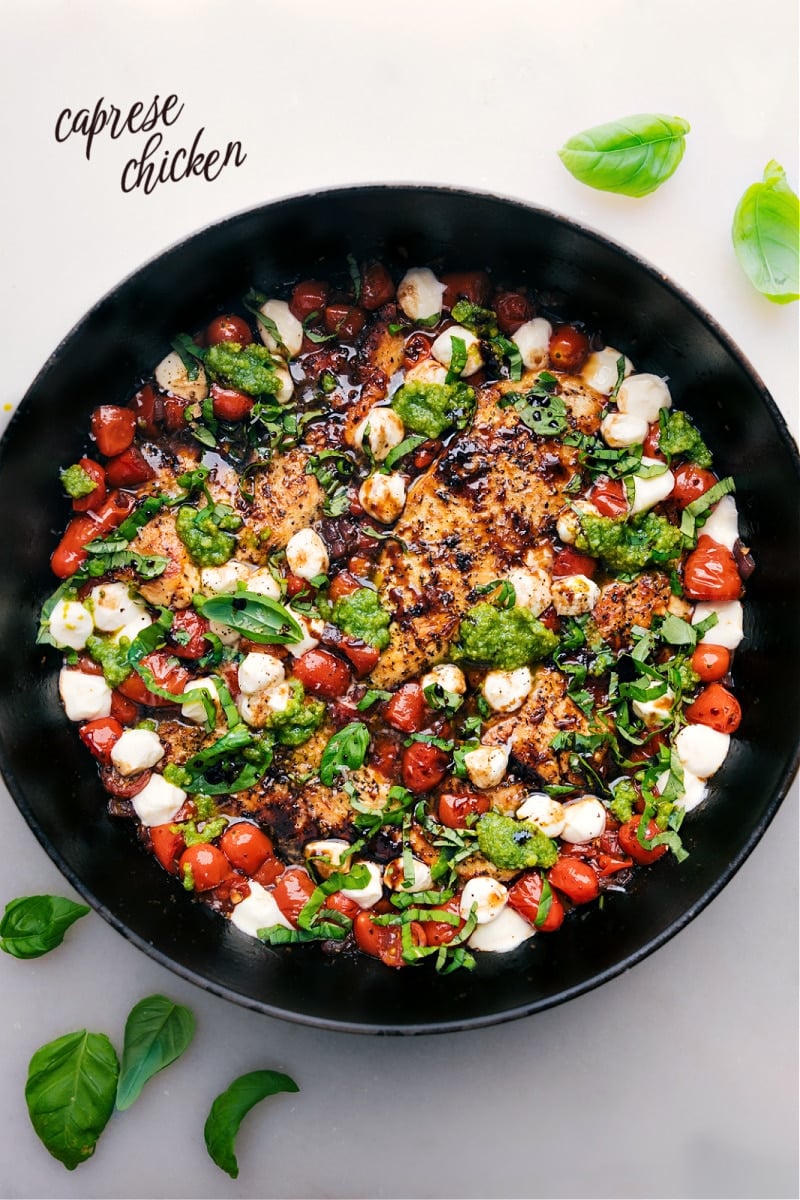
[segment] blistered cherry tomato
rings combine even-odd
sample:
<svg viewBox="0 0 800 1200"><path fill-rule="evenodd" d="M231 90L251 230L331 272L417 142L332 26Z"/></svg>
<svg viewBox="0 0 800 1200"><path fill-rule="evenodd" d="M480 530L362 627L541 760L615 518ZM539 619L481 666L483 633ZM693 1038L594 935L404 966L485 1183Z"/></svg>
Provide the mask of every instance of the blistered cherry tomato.
<svg viewBox="0 0 800 1200"><path fill-rule="evenodd" d="M717 682L711 682L685 710L686 719L691 723L702 724L722 733L731 734L735 732L741 721L741 708L739 702L727 689Z"/></svg>
<svg viewBox="0 0 800 1200"><path fill-rule="evenodd" d="M285 870L285 864L276 857L270 854L261 865L252 875L252 879L265 887L269 887L278 880Z"/></svg>
<svg viewBox="0 0 800 1200"><path fill-rule="evenodd" d="M179 873L182 878L191 877L194 891L199 892L210 890L220 885L231 873L231 865L221 850L210 844L201 843L188 847L181 855L179 861Z"/></svg>
<svg viewBox="0 0 800 1200"><path fill-rule="evenodd" d="M120 454L113 457L106 463L106 473L109 484L113 487L130 489L155 477L155 472L137 447L131 446Z"/></svg>
<svg viewBox="0 0 800 1200"><path fill-rule="evenodd" d="M286 585L287 595L291 598L299 595L305 591L310 591L310 585L308 581L301 577L289 572L286 578Z"/></svg>
<svg viewBox="0 0 800 1200"><path fill-rule="evenodd" d="M107 493L105 469L95 461L84 457L79 460L79 465L95 484L94 489L88 495L72 498L72 507L75 512L86 512L97 508L104 502Z"/></svg>
<svg viewBox="0 0 800 1200"><path fill-rule="evenodd" d="M131 410L134 414L137 429L147 437L156 437L158 432L157 423L158 409L155 392L151 384L146 384L139 390L130 403Z"/></svg>
<svg viewBox="0 0 800 1200"><path fill-rule="evenodd" d="M242 345L248 345L252 343L253 337L250 327L244 319L236 315L230 314L224 314L217 317L210 322L206 330L206 341L208 345L212 345L232 342Z"/></svg>
<svg viewBox="0 0 800 1200"><path fill-rule="evenodd" d="M549 356L551 364L559 370L574 373L582 367L589 353L589 340L586 334L573 325L566 324L558 327L552 333L549 344Z"/></svg>
<svg viewBox="0 0 800 1200"><path fill-rule="evenodd" d="M209 620L191 608L173 612L173 619L167 637L172 654L178 657L193 660L201 658L211 647L206 638L210 625Z"/></svg>
<svg viewBox="0 0 800 1200"><path fill-rule="evenodd" d="M132 799L147 785L152 775L152 771L148 769L131 776L124 776L111 764L100 764L99 773L103 788L112 796L122 799Z"/></svg>
<svg viewBox="0 0 800 1200"><path fill-rule="evenodd" d="M361 910L359 905L355 901L339 892L336 892L326 898L324 907L341 913L350 919L354 919Z"/></svg>
<svg viewBox="0 0 800 1200"><path fill-rule="evenodd" d="M654 421L649 427L648 433L643 444L643 455L661 461L666 461L666 456L660 451L660 421Z"/></svg>
<svg viewBox="0 0 800 1200"><path fill-rule="evenodd" d="M675 484L670 498L682 509L707 492L718 482L717 477L710 471L690 463L683 463L674 470Z"/></svg>
<svg viewBox="0 0 800 1200"><path fill-rule="evenodd" d="M474 271L450 273L443 275L440 280L445 286L442 301L445 308L450 310L459 299L465 299L476 305L486 306L491 290L491 281L486 271Z"/></svg>
<svg viewBox="0 0 800 1200"><path fill-rule="evenodd" d="M630 868L633 864L630 858L604 852L598 852L593 859L593 864L600 878L605 878L619 871Z"/></svg>
<svg viewBox="0 0 800 1200"><path fill-rule="evenodd" d="M188 403L187 399L171 396L165 396L163 400L164 424L168 432L177 432L185 428L188 424L185 413Z"/></svg>
<svg viewBox="0 0 800 1200"><path fill-rule="evenodd" d="M462 829L468 827L470 816L483 814L490 809L490 800L488 796L478 793L471 793L459 795L445 793L438 799L437 812L439 822L451 829Z"/></svg>
<svg viewBox="0 0 800 1200"><path fill-rule="evenodd" d="M353 925L353 933L357 946L364 952L381 960L387 967L400 968L404 966L402 936L399 926L380 926L375 924L371 912L361 911L355 918ZM424 946L426 942L423 926L413 921L409 926L411 941L414 946Z"/></svg>
<svg viewBox="0 0 800 1200"><path fill-rule="evenodd" d="M571 575L581 575L592 579L597 569L597 560L591 556L583 554L567 546L555 550L551 572L554 577L561 577Z"/></svg>
<svg viewBox="0 0 800 1200"><path fill-rule="evenodd" d="M75 517L70 521L51 559L51 568L60 579L68 578L86 561L87 554L84 548L87 543L106 534L119 525L132 511L136 502L134 496L114 490L94 512Z"/></svg>
<svg viewBox="0 0 800 1200"><path fill-rule="evenodd" d="M351 680L350 670L342 660L330 651L320 648L312 648L299 657L295 662L293 672L303 685L307 692L330 699L343 695L348 690Z"/></svg>
<svg viewBox="0 0 800 1200"><path fill-rule="evenodd" d="M361 274L361 288L360 305L371 313L394 298L395 294L395 286L389 271L382 263L374 262L363 267Z"/></svg>
<svg viewBox="0 0 800 1200"><path fill-rule="evenodd" d="M132 444L136 428L136 414L130 409L114 405L102 405L94 410L91 417L91 433L101 453L109 457L119 454Z"/></svg>
<svg viewBox="0 0 800 1200"><path fill-rule="evenodd" d="M498 326L502 334L510 337L526 322L533 317L533 307L531 303L522 293L511 291L505 291L497 294L494 300L494 307L497 317Z"/></svg>
<svg viewBox="0 0 800 1200"><path fill-rule="evenodd" d="M624 484L619 480L604 480L597 482L589 492L587 498L598 510L604 517L617 517L627 512L628 504Z"/></svg>
<svg viewBox="0 0 800 1200"><path fill-rule="evenodd" d="M150 692L139 674L134 672L118 686L118 690L130 700L153 707L160 707L172 703L180 703L180 695L190 682L190 674L185 668L174 662L170 654L163 651L155 651L145 656L141 663L151 671L158 686L177 698L171 701Z"/></svg>
<svg viewBox="0 0 800 1200"><path fill-rule="evenodd" d="M548 873L549 882L567 896L575 904L591 903L599 894L598 877L591 865L573 857L566 856L560 858Z"/></svg>
<svg viewBox="0 0 800 1200"><path fill-rule="evenodd" d="M431 356L431 350L432 340L421 332L415 332L406 341L403 352L404 364L406 368L411 367Z"/></svg>
<svg viewBox="0 0 800 1200"><path fill-rule="evenodd" d="M164 869L173 874L178 874L178 861L185 848L184 838L180 832L173 831L173 822L150 827L149 831L152 850L154 855Z"/></svg>
<svg viewBox="0 0 800 1200"><path fill-rule="evenodd" d="M232 866L248 875L253 875L273 853L273 844L269 837L257 827L245 821L229 825L220 838L220 847Z"/></svg>
<svg viewBox="0 0 800 1200"><path fill-rule="evenodd" d="M406 683L386 702L383 711L383 718L386 723L396 729L406 733L419 732L426 724L429 712L421 685L417 683Z"/></svg>
<svg viewBox="0 0 800 1200"><path fill-rule="evenodd" d="M82 725L79 730L79 736L95 758L104 763L110 763L112 749L123 733L123 727L117 720L110 716L106 718L99 718Z"/></svg>
<svg viewBox="0 0 800 1200"><path fill-rule="evenodd" d="M335 335L342 341L354 341L365 325L367 317L366 312L361 308L341 303L327 305L323 314L324 324L327 331Z"/></svg>
<svg viewBox="0 0 800 1200"><path fill-rule="evenodd" d="M328 591L328 598L333 603L342 598L362 588L362 583L352 574L348 571L341 571L332 577Z"/></svg>
<svg viewBox="0 0 800 1200"><path fill-rule="evenodd" d="M621 825L618 834L621 849L640 865L648 865L658 860L667 852L668 847L662 844L649 850L639 842L638 829L641 819L641 815L636 815ZM649 841L660 832L654 820L648 822L645 837Z"/></svg>
<svg viewBox="0 0 800 1200"><path fill-rule="evenodd" d="M400 759L401 747L397 741L387 734L379 734L374 738L370 747L369 760L370 766L386 779L391 779L396 775Z"/></svg>
<svg viewBox="0 0 800 1200"><path fill-rule="evenodd" d="M313 280L306 280L295 285L289 303L290 310L297 320L304 322L314 311L321 316L326 305L329 292L329 285L325 282Z"/></svg>
<svg viewBox="0 0 800 1200"><path fill-rule="evenodd" d="M110 715L118 721L121 725L128 726L136 724L139 718L139 710L138 705L121 694L117 689L113 689L111 699L111 706Z"/></svg>
<svg viewBox="0 0 800 1200"><path fill-rule="evenodd" d="M315 886L308 873L300 868L286 870L282 875L275 886L273 893L274 900L286 918L296 925L299 914L315 890Z"/></svg>
<svg viewBox="0 0 800 1200"><path fill-rule="evenodd" d="M351 663L358 677L362 677L369 673L376 665L380 657L380 652L377 647L372 646L358 639L347 637L342 639L339 647Z"/></svg>
<svg viewBox="0 0 800 1200"><path fill-rule="evenodd" d="M459 918L458 922L454 924L441 920L427 920L420 922L425 936L425 944L431 946L437 946L450 943L463 927L465 923L460 916L458 895L444 904L437 905L437 909L448 913Z"/></svg>
<svg viewBox="0 0 800 1200"><path fill-rule="evenodd" d="M537 872L531 871L523 874L509 889L508 904L533 925L540 932L544 933L557 930L563 922L565 914L563 905L557 893L551 887L550 892L550 901L545 918L537 925L541 896L543 888L541 875Z"/></svg>
<svg viewBox="0 0 800 1200"><path fill-rule="evenodd" d="M426 792L437 786L444 778L449 768L450 754L428 743L415 742L404 749L401 768L402 778L404 786L414 793Z"/></svg>
<svg viewBox="0 0 800 1200"><path fill-rule="evenodd" d="M694 650L691 661L691 667L699 677L702 682L707 683L718 681L728 674L730 667L731 655L727 648L712 644L700 643Z"/></svg>
<svg viewBox="0 0 800 1200"><path fill-rule="evenodd" d="M235 422L243 420L252 410L254 402L253 398L235 389L224 388L216 383L212 383L210 391L214 416L223 421Z"/></svg>
<svg viewBox="0 0 800 1200"><path fill-rule="evenodd" d="M685 564L683 583L685 595L690 599L698 601L729 601L738 599L742 592L742 583L733 554L724 546L716 542L707 535L700 535L697 547L689 556Z"/></svg>

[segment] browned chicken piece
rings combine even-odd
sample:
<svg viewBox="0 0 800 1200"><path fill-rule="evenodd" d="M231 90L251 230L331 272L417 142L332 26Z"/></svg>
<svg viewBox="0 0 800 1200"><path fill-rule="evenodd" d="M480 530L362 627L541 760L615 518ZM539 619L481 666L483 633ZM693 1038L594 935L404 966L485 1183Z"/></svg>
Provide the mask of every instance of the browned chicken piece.
<svg viewBox="0 0 800 1200"><path fill-rule="evenodd" d="M653 572L641 575L632 582L613 581L605 586L592 613L592 619L602 637L616 650L634 641L630 631L634 625L649 629L654 616L666 614L670 603L671 591L668 576L662 572Z"/></svg>
<svg viewBox="0 0 800 1200"><path fill-rule="evenodd" d="M358 399L346 412L344 424L344 439L350 446L354 445L355 430L374 405L381 403L386 398L392 376L403 366L404 336L389 333L387 322L380 322L371 329L360 349L356 361L356 369L359 380L362 384L362 390Z"/></svg>
<svg viewBox="0 0 800 1200"><path fill-rule="evenodd" d="M316 478L306 472L309 455L303 447L297 447L274 457L267 468L255 472L253 479L254 502L247 518L247 525L256 535L260 535L262 551L285 547L293 534L310 525L322 515L324 495Z"/></svg>
<svg viewBox="0 0 800 1200"><path fill-rule="evenodd" d="M181 610L190 606L194 594L200 591L201 584L200 573L192 561L186 548L178 536L175 523L175 515L171 512L160 512L139 530L131 543L131 550L144 556L159 555L166 557L170 561L162 575L139 585L140 594L150 603Z"/></svg>

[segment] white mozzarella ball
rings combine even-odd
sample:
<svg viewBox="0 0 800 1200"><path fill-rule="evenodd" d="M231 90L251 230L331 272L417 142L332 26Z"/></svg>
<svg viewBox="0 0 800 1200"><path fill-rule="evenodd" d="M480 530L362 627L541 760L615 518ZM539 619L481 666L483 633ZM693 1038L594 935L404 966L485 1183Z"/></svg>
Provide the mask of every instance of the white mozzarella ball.
<svg viewBox="0 0 800 1200"><path fill-rule="evenodd" d="M253 572L247 580L247 591L266 596L274 600L281 600L281 587L268 568L262 567Z"/></svg>
<svg viewBox="0 0 800 1200"><path fill-rule="evenodd" d="M367 867L369 874L369 880L363 888L345 888L341 890L341 894L357 903L362 910L372 908L383 897L382 874L380 867L376 863L360 861L358 865L363 865Z"/></svg>
<svg viewBox="0 0 800 1200"><path fill-rule="evenodd" d="M252 695L284 680L285 676L285 671L281 661L269 653L257 652L249 652L238 666L238 681L240 692L248 695Z"/></svg>
<svg viewBox="0 0 800 1200"><path fill-rule="evenodd" d="M581 531L580 514L586 514L594 516L601 515L595 505L588 501L577 500L571 505L561 510L557 519L557 532L561 542L572 545Z"/></svg>
<svg viewBox="0 0 800 1200"><path fill-rule="evenodd" d="M620 411L643 419L649 424L658 420L660 409L670 409L672 403L671 396L665 380L653 374L643 373L632 376L621 384L617 397L617 404Z"/></svg>
<svg viewBox="0 0 800 1200"><path fill-rule="evenodd" d="M551 577L548 572L540 568L529 569L515 568L508 572L507 578L514 588L516 597L515 601L517 606L529 609L535 616L539 616L551 603Z"/></svg>
<svg viewBox="0 0 800 1200"><path fill-rule="evenodd" d="M707 783L684 767L683 774L683 782L681 794L676 797L675 802L688 812L697 807L703 800L707 793ZM666 771L658 779L656 785L657 791L663 795L670 780L670 772Z"/></svg>
<svg viewBox="0 0 800 1200"><path fill-rule="evenodd" d="M257 937L259 930L269 928L276 925L289 929L294 928L279 907L272 893L254 880L248 880L249 895L233 907L230 919L233 925L248 936Z"/></svg>
<svg viewBox="0 0 800 1200"><path fill-rule="evenodd" d="M205 708L200 698L184 702L181 707L181 714L183 718L198 724L204 724L207 719ZM219 698L217 688L213 680L209 678L194 679L180 695L185 696L190 692L203 691L208 693L215 705Z"/></svg>
<svg viewBox="0 0 800 1200"><path fill-rule="evenodd" d="M535 928L511 907L505 907L497 919L486 925L479 925L468 940L468 945L471 949L485 952L508 953L535 935Z"/></svg>
<svg viewBox="0 0 800 1200"><path fill-rule="evenodd" d="M104 632L113 632L140 617L146 610L145 606L131 597L127 585L120 582L110 582L94 586L89 594L94 620L94 624L97 629Z"/></svg>
<svg viewBox="0 0 800 1200"><path fill-rule="evenodd" d="M674 700L674 693L668 688L664 695L654 699L643 701L635 699L632 702L633 711L648 728L655 728L663 724L670 719Z"/></svg>
<svg viewBox="0 0 800 1200"><path fill-rule="evenodd" d="M258 327L261 340L270 350L287 353L290 358L299 354L303 344L303 326L291 311L287 302L279 299L269 299L260 307L260 312L274 324L283 347L279 346L274 336L262 322L258 321Z"/></svg>
<svg viewBox="0 0 800 1200"><path fill-rule="evenodd" d="M147 826L156 826L174 821L188 795L184 790L169 782L161 774L153 774L145 786L132 800L133 807L140 821Z"/></svg>
<svg viewBox="0 0 800 1200"><path fill-rule="evenodd" d="M453 663L443 663L435 666L420 680L423 691L428 687L437 685L447 692L457 695L465 695L467 688L466 679L462 670Z"/></svg>
<svg viewBox="0 0 800 1200"><path fill-rule="evenodd" d="M583 575L578 574L553 578L551 586L552 605L558 615L577 616L592 611L600 597L600 588L594 581Z"/></svg>
<svg viewBox="0 0 800 1200"><path fill-rule="evenodd" d="M87 640L93 631L93 615L84 604L74 600L62 599L54 606L49 619L49 633L59 648L69 648L77 650L84 648Z"/></svg>
<svg viewBox="0 0 800 1200"><path fill-rule="evenodd" d="M556 838L560 836L564 828L566 821L564 806L557 800L544 793L531 793L522 802L515 814L517 819L532 822L547 836L551 838Z"/></svg>
<svg viewBox="0 0 800 1200"><path fill-rule="evenodd" d="M391 451L402 442L405 436L405 429L402 419L391 407L375 407L357 427L353 436L355 446L361 448L367 435L370 452L376 461L383 462Z"/></svg>
<svg viewBox="0 0 800 1200"><path fill-rule="evenodd" d="M325 543L318 533L311 527L305 527L292 535L286 547L286 559L292 573L302 579L309 581L320 575L326 575L330 564L329 554Z"/></svg>
<svg viewBox="0 0 800 1200"><path fill-rule="evenodd" d="M263 690L252 694L240 693L236 700L236 706L244 722L254 728L264 728L275 714L286 711L291 701L293 694L288 680L274 684Z"/></svg>
<svg viewBox="0 0 800 1200"><path fill-rule="evenodd" d="M427 320L439 314L442 309L442 298L446 288L444 284L440 282L429 268L413 268L408 271L400 282L397 289L397 301L403 312L413 321Z"/></svg>
<svg viewBox="0 0 800 1200"><path fill-rule="evenodd" d="M402 857L398 857L390 862L385 869L383 880L385 885L391 889L400 893L407 892L415 893L429 890L433 884L432 874L428 864L412 856L411 863L412 871L410 883L406 881L404 871L404 861Z"/></svg>
<svg viewBox="0 0 800 1200"><path fill-rule="evenodd" d="M727 756L730 744L730 735L718 731L702 724L690 724L681 729L675 739L674 746L679 759L684 768L702 779L707 779L718 771Z"/></svg>
<svg viewBox="0 0 800 1200"><path fill-rule="evenodd" d="M672 493L675 483L674 475L668 468L658 474L650 477L643 477L636 473L632 478L634 493L630 511L632 515L647 511L666 498ZM641 461L642 466L664 465L657 460L644 456Z"/></svg>
<svg viewBox="0 0 800 1200"><path fill-rule="evenodd" d="M483 694L488 704L495 712L506 713L514 712L522 706L530 693L533 681L529 667L522 667L511 671L496 670L488 672L483 681Z"/></svg>
<svg viewBox="0 0 800 1200"><path fill-rule="evenodd" d="M511 339L516 345L520 353L524 366L529 370L535 370L545 366L548 360L549 343L552 333L552 325L543 318L534 318L521 325L513 335Z"/></svg>
<svg viewBox="0 0 800 1200"><path fill-rule="evenodd" d="M648 434L649 424L644 418L634 414L619 412L607 413L601 423L601 435L608 446L614 448L623 448L643 443Z"/></svg>
<svg viewBox="0 0 800 1200"><path fill-rule="evenodd" d="M206 374L201 364L197 363L197 376L193 379L189 378L186 368L177 352L171 352L156 367L154 374L157 385L160 390L191 402L201 401L207 397L209 388Z"/></svg>
<svg viewBox="0 0 800 1200"><path fill-rule="evenodd" d="M445 384L447 376L447 370L433 358L425 358L411 367L405 372L404 383L409 383L413 382L422 383Z"/></svg>
<svg viewBox="0 0 800 1200"><path fill-rule="evenodd" d="M218 567L207 567L201 569L201 585L204 595L228 594L235 591L239 582L247 582L253 571L253 564L232 559Z"/></svg>
<svg viewBox="0 0 800 1200"><path fill-rule="evenodd" d="M618 376L618 362L621 357L624 361L624 377L630 375L633 369L633 365L628 358L611 346L604 349L590 354L581 373L584 382L594 390L605 395L609 395L616 385Z"/></svg>
<svg viewBox="0 0 800 1200"><path fill-rule="evenodd" d="M229 626L217 621L210 620L209 623L209 632L217 637L224 646L232 647L237 645L240 640L240 634Z"/></svg>
<svg viewBox="0 0 800 1200"><path fill-rule="evenodd" d="M474 915L478 925L483 925L495 920L506 907L508 900L508 889L495 878L488 876L476 876L467 881L461 894L459 905L460 916L465 920L469 918L474 907L475 911Z"/></svg>
<svg viewBox="0 0 800 1200"><path fill-rule="evenodd" d="M156 765L164 755L164 748L157 734L147 729L126 729L114 745L111 752L111 760L118 772L124 776L133 775Z"/></svg>
<svg viewBox="0 0 800 1200"><path fill-rule="evenodd" d="M59 693L68 718L74 721L86 721L109 716L111 708L111 690L102 676L90 675L80 671L63 668L59 675Z"/></svg>
<svg viewBox="0 0 800 1200"><path fill-rule="evenodd" d="M732 495L727 495L722 497L712 510L710 515L701 529L701 533L710 537L716 542L724 546L732 552L739 537L737 505Z"/></svg>
<svg viewBox="0 0 800 1200"><path fill-rule="evenodd" d="M468 377L477 372L484 365L480 350L480 342L476 335L464 327L455 325L448 328L436 338L431 347L431 352L434 358L449 370L452 364L453 350L453 339L459 339L463 341L466 353L466 363L459 373L463 377Z"/></svg>
<svg viewBox="0 0 800 1200"><path fill-rule="evenodd" d="M406 504L406 483L399 473L384 474L378 473L370 476L363 482L359 490L359 500L363 508L369 515L383 524L393 524L401 514Z"/></svg>
<svg viewBox="0 0 800 1200"><path fill-rule="evenodd" d="M699 642L722 646L730 650L735 650L743 639L743 608L740 600L721 602L699 602L695 606L691 621L693 625L701 623L715 612L718 618L717 624L712 627L700 638Z"/></svg>
<svg viewBox="0 0 800 1200"><path fill-rule="evenodd" d="M278 403L282 405L287 404L293 395L295 388L294 381L287 367L279 366L273 370L279 382L278 390L275 393L275 398Z"/></svg>
<svg viewBox="0 0 800 1200"><path fill-rule="evenodd" d="M111 635L111 641L118 644L125 637L131 644L141 632L152 625L153 621L146 609L140 609L138 614Z"/></svg>
<svg viewBox="0 0 800 1200"><path fill-rule="evenodd" d="M312 649L319 645L321 634L324 628L324 622L316 619L307 619L303 615L292 610L292 614L295 620L300 627L303 635L300 641L287 644L287 648L294 657L300 657L308 650Z"/></svg>
<svg viewBox="0 0 800 1200"><path fill-rule="evenodd" d="M493 747L481 746L464 754L464 764L469 778L473 785L482 789L487 789L498 785L504 777L508 766L509 750L504 747Z"/></svg>
<svg viewBox="0 0 800 1200"><path fill-rule="evenodd" d="M606 810L600 800L592 796L584 796L576 800L564 805L565 824L560 836L565 841L572 843L580 843L590 841L602 835L606 826Z"/></svg>
<svg viewBox="0 0 800 1200"><path fill-rule="evenodd" d="M307 862L313 866L319 876L324 879L329 878L336 871L348 871L350 866L350 843L343 839L319 839L306 844L304 848L304 856Z"/></svg>

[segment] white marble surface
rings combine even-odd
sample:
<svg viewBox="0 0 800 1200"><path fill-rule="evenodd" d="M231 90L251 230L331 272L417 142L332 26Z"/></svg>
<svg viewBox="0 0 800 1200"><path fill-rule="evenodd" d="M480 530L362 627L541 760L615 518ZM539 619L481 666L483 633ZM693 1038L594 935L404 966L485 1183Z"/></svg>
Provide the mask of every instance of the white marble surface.
<svg viewBox="0 0 800 1200"><path fill-rule="evenodd" d="M0 315L4 346L0 407L10 412L49 353L91 303L143 261L199 226L268 199L326 185L378 181L425 181L497 191L557 209L633 248L690 291L740 344L797 430L797 306L773 307L751 290L731 253L729 230L735 202L774 156L797 188L797 15L792 0L769 0L756 11L742 0L561 0L380 4L372 0L308 1L301 7L272 0L5 2L1 51L4 260ZM0 960L0 1194L9 1197L404 1197L797 1196L797 788L753 855L722 895L680 936L632 972L570 1004L510 1026L438 1038L379 1040L324 1033L271 1021L207 995L153 963L92 915L73 930L64 947L36 963ZM199 1034L185 1058L154 1081L132 1109L112 1120L93 1159L70 1175L40 1147L29 1125L22 1095L28 1060L40 1043L83 1025L120 1038L125 1015L137 998L163 990L196 1010ZM88 164L76 139L57 145L52 130L59 111L93 104L102 95L121 106L173 91L186 103L173 140L181 145L204 125L209 146L240 138L248 161L214 181L165 184L149 196L121 192L118 177L143 138L98 139ZM679 113L693 124L678 175L647 200L633 201L584 189L565 172L554 152L570 134L600 120L645 110ZM234 1074L268 1065L293 1073L303 1090L252 1113L238 1140L241 1177L232 1183L206 1158L201 1131L209 1102ZM3 791L3 900L34 891L69 891Z"/></svg>

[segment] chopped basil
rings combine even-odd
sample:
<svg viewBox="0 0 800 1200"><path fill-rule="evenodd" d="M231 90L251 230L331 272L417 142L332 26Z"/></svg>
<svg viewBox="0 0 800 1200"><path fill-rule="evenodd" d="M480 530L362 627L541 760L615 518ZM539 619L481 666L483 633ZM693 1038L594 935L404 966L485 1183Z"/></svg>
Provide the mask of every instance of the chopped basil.
<svg viewBox="0 0 800 1200"><path fill-rule="evenodd" d="M702 516L719 501L722 497L735 491L735 484L732 477L725 477L705 493L689 504L683 511L680 530L684 536L691 539L695 536L698 517Z"/></svg>
<svg viewBox="0 0 800 1200"><path fill-rule="evenodd" d="M385 701L391 699L393 693L380 689L372 689L367 691L357 705L358 711L365 711L378 701Z"/></svg>
<svg viewBox="0 0 800 1200"><path fill-rule="evenodd" d="M206 352L187 334L178 334L171 344L172 348L179 356L186 370L187 378L192 381L198 378L200 365L204 362Z"/></svg>
<svg viewBox="0 0 800 1200"><path fill-rule="evenodd" d="M361 297L362 289L362 279L359 267L353 255L348 253L347 258L348 268L353 287L354 299L354 304L358 305Z"/></svg>
<svg viewBox="0 0 800 1200"><path fill-rule="evenodd" d="M333 786L335 776L349 769L355 769L364 764L370 740L369 730L363 723L356 721L349 724L332 736L328 742L322 756L319 771L320 781L326 786Z"/></svg>

